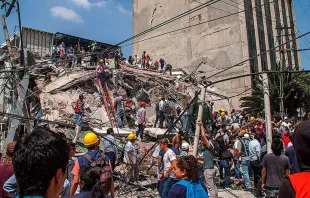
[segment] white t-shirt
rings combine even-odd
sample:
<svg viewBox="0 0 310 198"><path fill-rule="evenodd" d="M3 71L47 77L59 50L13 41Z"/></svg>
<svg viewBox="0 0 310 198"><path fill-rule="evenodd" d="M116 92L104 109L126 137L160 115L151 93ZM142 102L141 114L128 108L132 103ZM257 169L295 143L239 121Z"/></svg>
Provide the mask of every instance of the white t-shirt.
<svg viewBox="0 0 310 198"><path fill-rule="evenodd" d="M152 157L157 158L159 157L160 148L159 144L155 149L152 155Z"/></svg>
<svg viewBox="0 0 310 198"><path fill-rule="evenodd" d="M164 154L163 160L164 166L164 175L165 175L167 171L171 166L171 162L174 160L176 160L176 155L171 149L167 149L169 150ZM173 178L174 177L174 173L172 172L170 172L169 174L170 175L168 176Z"/></svg>
<svg viewBox="0 0 310 198"><path fill-rule="evenodd" d="M128 155L129 152L132 156L132 160L133 158L134 163L136 163L137 155L137 150L135 144L131 143L133 142L128 141L126 145L124 151L125 149L124 157L123 161L126 163L132 163L129 158Z"/></svg>
<svg viewBox="0 0 310 198"><path fill-rule="evenodd" d="M241 150L240 146L238 149L239 140L238 140L234 143L233 148L234 152L236 150L242 151ZM239 160L241 160L241 156L240 155ZM234 158L236 159L235 155Z"/></svg>

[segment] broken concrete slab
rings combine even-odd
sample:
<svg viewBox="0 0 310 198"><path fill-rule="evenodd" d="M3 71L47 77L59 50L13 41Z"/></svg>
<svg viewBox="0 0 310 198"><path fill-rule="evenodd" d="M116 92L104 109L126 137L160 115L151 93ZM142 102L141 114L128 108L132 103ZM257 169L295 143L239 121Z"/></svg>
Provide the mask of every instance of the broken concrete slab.
<svg viewBox="0 0 310 198"><path fill-rule="evenodd" d="M75 85L95 78L95 72L93 71L84 71L82 72L74 72L67 75L62 76L54 80L46 86L44 88L42 91L46 93L55 93L69 88Z"/></svg>

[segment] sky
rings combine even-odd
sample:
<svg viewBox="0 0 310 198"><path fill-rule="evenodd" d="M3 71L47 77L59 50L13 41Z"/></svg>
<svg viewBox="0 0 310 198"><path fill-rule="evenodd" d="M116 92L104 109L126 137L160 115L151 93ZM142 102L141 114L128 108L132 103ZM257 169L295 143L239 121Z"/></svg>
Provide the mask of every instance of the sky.
<svg viewBox="0 0 310 198"><path fill-rule="evenodd" d="M116 44L132 36L132 0L20 0L22 26L41 30L54 33L59 32L111 44ZM300 32L298 32L299 35L310 31L310 25L309 21L310 15L310 0L294 0L296 17L297 21L297 26ZM11 36L16 29L18 32L18 20L16 10L13 10L12 14L6 19L9 32ZM310 69L310 51L303 51L301 54L302 67L306 69ZM310 48L310 34L303 39L299 39L299 43L300 49ZM128 57L132 52L132 47L131 46L123 48L124 57ZM3 30L0 30L0 43L4 42ZM5 13L2 9L0 12Z"/></svg>
<svg viewBox="0 0 310 198"><path fill-rule="evenodd" d="M59 32L111 44L116 44L132 36L132 0L20 0L21 17L22 25L23 26L53 33ZM10 36L14 33L15 26L18 26L18 14L17 16L16 8L6 20ZM131 47L127 47L122 50L126 58L131 52ZM0 34L0 40L1 44L5 41L2 29L1 27ZM1 14L3 14L5 10L0 10Z"/></svg>
<svg viewBox="0 0 310 198"><path fill-rule="evenodd" d="M308 0L294 0L295 6L295 10L296 20L297 26L300 32L297 33L300 35L310 31L310 24L309 20L310 16L310 1ZM306 51L300 52L302 67L308 70L310 69L310 50ZM310 34L309 34L303 39L299 39L299 45L300 49L309 49L310 47Z"/></svg>

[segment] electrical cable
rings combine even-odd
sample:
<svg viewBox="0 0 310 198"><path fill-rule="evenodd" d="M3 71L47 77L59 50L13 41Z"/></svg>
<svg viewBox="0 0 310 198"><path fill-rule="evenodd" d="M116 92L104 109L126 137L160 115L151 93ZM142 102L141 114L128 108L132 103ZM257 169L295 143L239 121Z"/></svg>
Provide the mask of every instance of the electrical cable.
<svg viewBox="0 0 310 198"><path fill-rule="evenodd" d="M207 79L213 77L214 77L219 74L224 72L235 67L240 66L240 65L245 63L252 59L256 58L264 54L266 54L266 53L276 49L277 48L286 44L292 41L303 37L309 34L310 34L310 32L306 32L308 33L303 34L292 39L288 42L282 43L282 44L270 49L266 50L266 51L252 57L246 60L242 61L241 62L229 67L224 69L225 70L221 70L221 71L207 77L206 77Z"/></svg>

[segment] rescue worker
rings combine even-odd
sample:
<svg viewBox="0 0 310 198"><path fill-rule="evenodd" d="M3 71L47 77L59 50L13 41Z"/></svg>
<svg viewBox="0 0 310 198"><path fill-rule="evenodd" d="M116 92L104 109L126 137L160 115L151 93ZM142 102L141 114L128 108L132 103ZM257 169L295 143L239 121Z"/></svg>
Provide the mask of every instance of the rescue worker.
<svg viewBox="0 0 310 198"><path fill-rule="evenodd" d="M73 168L72 173L74 176L70 191L70 196L74 195L77 189L79 182L79 174L80 168L84 167L91 166L92 162L94 162L99 159L104 159L106 163L110 165L110 170L112 173L112 169L110 161L108 157L101 151L99 149L100 140L95 133L91 132L88 132L84 137L84 146L87 147L88 151L86 154L78 157ZM111 179L108 192L104 192L106 193L110 192L112 197L114 198L115 197L114 192L114 181L112 176Z"/></svg>
<svg viewBox="0 0 310 198"><path fill-rule="evenodd" d="M124 159L123 160L126 165L127 170L131 175L132 173L134 174L130 177L133 179L138 180L139 176L138 166L137 164L138 154L137 147L135 144L137 137L134 133L132 133L127 136L128 141L125 147Z"/></svg>
<svg viewBox="0 0 310 198"><path fill-rule="evenodd" d="M138 125L138 130L136 134L137 138L140 134L140 141L144 140L143 139L143 132L146 125L146 118L145 120L146 114L146 102L142 101L140 104L141 107L140 108L137 112L137 113L136 117L137 115Z"/></svg>
<svg viewBox="0 0 310 198"><path fill-rule="evenodd" d="M117 92L114 92L113 95L114 99L113 100L114 108L116 112L117 122L118 128L122 128L123 127L123 123L122 118L124 115L124 110L122 102L128 100L123 99L122 95L121 97Z"/></svg>
<svg viewBox="0 0 310 198"><path fill-rule="evenodd" d="M255 120L255 117L251 116L253 117L250 117L250 120L251 122Z"/></svg>
<svg viewBox="0 0 310 198"><path fill-rule="evenodd" d="M79 96L79 97L76 102L75 105L74 109L76 118L76 127L75 134L74 138L72 142L75 143L76 143L76 142L78 138L79 133L81 132L82 126L83 121L82 118L84 115L84 103L83 101L84 97L81 93Z"/></svg>
<svg viewBox="0 0 310 198"><path fill-rule="evenodd" d="M172 73L172 66L169 64L168 63L165 67L163 74L164 75L169 71L171 77Z"/></svg>
<svg viewBox="0 0 310 198"><path fill-rule="evenodd" d="M146 60L146 52L144 51L142 55L142 66L140 66L144 69L145 68Z"/></svg>
<svg viewBox="0 0 310 198"><path fill-rule="evenodd" d="M105 87L105 74L106 76L104 65L105 67L105 63L104 59L100 59L100 63L99 64L96 68L96 73L97 79L100 79L101 84L104 89Z"/></svg>

